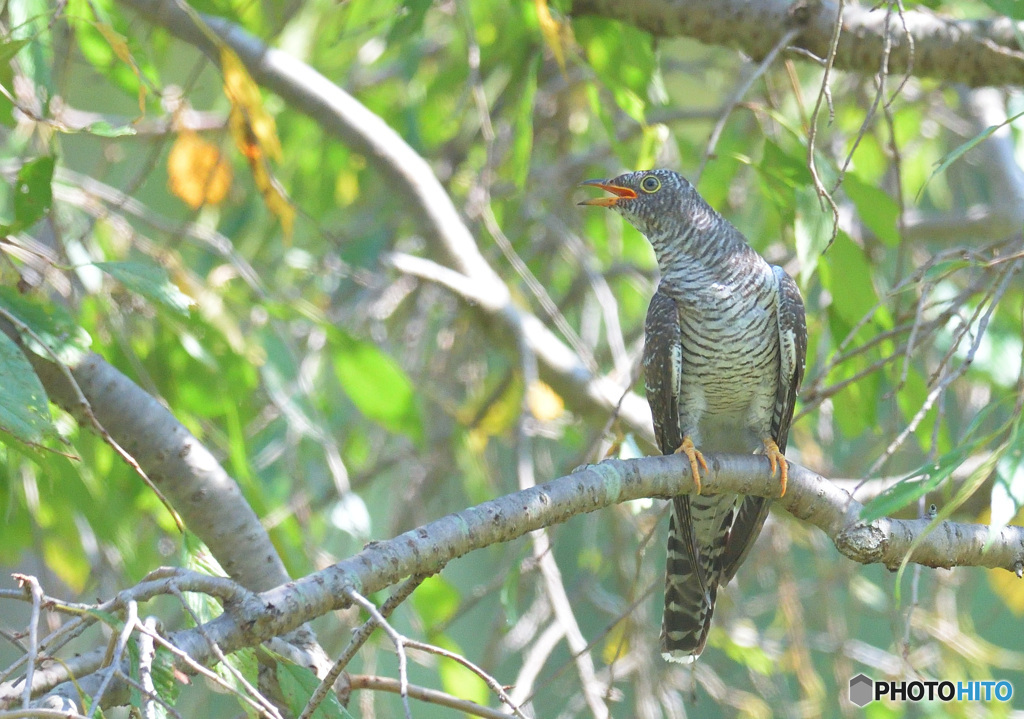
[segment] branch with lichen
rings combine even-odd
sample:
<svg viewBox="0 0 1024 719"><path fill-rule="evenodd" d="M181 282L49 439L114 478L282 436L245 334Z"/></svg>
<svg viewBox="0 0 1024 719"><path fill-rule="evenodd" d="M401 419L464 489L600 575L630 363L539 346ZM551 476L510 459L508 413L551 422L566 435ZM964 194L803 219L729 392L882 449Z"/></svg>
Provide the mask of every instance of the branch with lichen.
<svg viewBox="0 0 1024 719"><path fill-rule="evenodd" d="M666 498L695 491L686 456L673 455L627 460L610 460L583 468L539 486L510 494L444 517L386 541L371 542L361 552L337 564L257 595L257 600L228 606L223 614L202 627L175 632L167 638L200 663L214 660L207 640L215 642L226 654L270 639L324 614L347 607L351 590L366 596L395 584L406 576L438 573L449 561L484 547L516 539L529 532L626 501L649 497ZM790 464L787 494L775 502L795 517L822 529L843 555L860 563L881 563L894 570L909 555L909 562L937 568L972 566L1006 569L1020 574L1024 568L1024 527L1010 526L994 529L986 525L938 521L883 518L869 523L859 519L862 505L827 479L799 465ZM707 454L709 472L700 480L705 494L730 492L770 497L778 496L779 479L771 476L767 460L762 456ZM79 690L71 684L56 685L72 676L82 677L103 667L104 648L74 657L37 678L32 694L52 690L73 700ZM0 686L0 707L11 701L10 687Z"/></svg>

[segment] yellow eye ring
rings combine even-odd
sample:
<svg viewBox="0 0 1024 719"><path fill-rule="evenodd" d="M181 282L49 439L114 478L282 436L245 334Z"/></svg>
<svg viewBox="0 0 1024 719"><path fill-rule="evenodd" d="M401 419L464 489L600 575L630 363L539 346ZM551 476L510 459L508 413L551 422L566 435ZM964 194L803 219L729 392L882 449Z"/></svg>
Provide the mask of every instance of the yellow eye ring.
<svg viewBox="0 0 1024 719"><path fill-rule="evenodd" d="M660 180L655 175L649 175L644 177L640 184L641 190L650 194L659 190L661 186Z"/></svg>

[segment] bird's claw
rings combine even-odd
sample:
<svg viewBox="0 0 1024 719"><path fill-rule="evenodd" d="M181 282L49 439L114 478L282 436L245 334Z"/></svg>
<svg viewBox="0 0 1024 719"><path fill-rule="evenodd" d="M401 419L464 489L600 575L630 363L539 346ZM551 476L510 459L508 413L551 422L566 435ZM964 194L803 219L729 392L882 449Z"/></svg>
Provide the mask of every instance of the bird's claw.
<svg viewBox="0 0 1024 719"><path fill-rule="evenodd" d="M679 447L675 450L674 454L684 454L688 457L696 490L696 494L701 494L701 483L699 467L702 467L706 474L708 471L708 466L701 452L695 446L691 438L687 436L683 440Z"/></svg>
<svg viewBox="0 0 1024 719"><path fill-rule="evenodd" d="M788 462L775 441L771 439L764 439L765 454L770 463L773 478L779 469L781 469L781 478L780 482L781 486L780 498L784 496L786 492L788 479Z"/></svg>

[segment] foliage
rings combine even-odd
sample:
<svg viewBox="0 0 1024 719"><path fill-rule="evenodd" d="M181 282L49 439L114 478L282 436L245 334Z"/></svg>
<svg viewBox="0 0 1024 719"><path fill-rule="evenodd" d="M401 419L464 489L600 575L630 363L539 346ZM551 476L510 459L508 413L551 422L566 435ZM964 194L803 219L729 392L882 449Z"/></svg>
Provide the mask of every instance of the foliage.
<svg viewBox="0 0 1024 719"><path fill-rule="evenodd" d="M538 482L644 440L589 402L537 379L521 339L455 291L396 269L392 252L450 263L382 162L346 146L325 119L258 86L236 54L221 46L214 64L196 48L134 14L131 1L9 2L0 43L2 167L9 196L0 201L0 326L0 514L6 521L0 555L6 566L39 566L47 593L107 598L193 547L176 533L163 505L88 421L52 406L29 357L75 366L93 351L159 399L238 482L295 578L353 553L369 538L386 538L521 485L526 472ZM495 0L262 3L203 0L194 9L232 22L309 65L357 98L430 163L520 312L535 315L594 372L639 392L637 357L657 268L646 240L614 215L575 207L578 182L652 164L678 169L769 258L797 276L808 307L809 368L790 442L790 456L829 477L907 477L867 506L865 518L922 512L937 502L960 521L1010 522L1024 503L1020 424L1022 347L1019 225L988 235L974 231L969 207L1009 207L1000 163L979 153L1001 135L938 81L891 79L876 111L874 78L837 72L830 92L834 120L818 122L816 168L841 210L837 237L808 165L808 121L823 78L819 65L783 55L733 108L733 91L752 67L731 50L648 34L607 17L570 15L568 4ZM709 648L694 675L660 663L656 648L664 553L660 504L622 507L551 529L552 551L591 655L629 716L670 715L694 694L706 716L785 714L800 701L807 716L837 714L844 680L862 670L945 678L1007 678L1024 688L1024 658L1013 638L1024 590L1001 577L981 583L979 569L911 570L904 579L841 559L824 537L778 514L721 601ZM557 626L537 561L525 540L465 557L422 585L392 618L396 629L467 657L507 685L529 683L536 716L574 715L582 711L579 676L565 641L549 641ZM498 702L478 676L450 659L411 653L410 682L495 706ZM377 633L349 671L398 676L390 643ZM291 709L300 708L316 684L308 670L281 662L277 676ZM927 2L938 14L1020 15L1018 2ZM329 656L338 655L357 616L327 616L315 629ZM361 716L359 701L325 705L318 716ZM705 158L708 138L725 109L731 109L713 154ZM399 699L373 693L383 715L401 715ZM21 631L26 618L4 612L4 631ZM200 695L198 716L224 698ZM160 695L174 702L165 665ZM164 621L180 626L182 609L170 608ZM448 711L417 703L417 717Z"/></svg>

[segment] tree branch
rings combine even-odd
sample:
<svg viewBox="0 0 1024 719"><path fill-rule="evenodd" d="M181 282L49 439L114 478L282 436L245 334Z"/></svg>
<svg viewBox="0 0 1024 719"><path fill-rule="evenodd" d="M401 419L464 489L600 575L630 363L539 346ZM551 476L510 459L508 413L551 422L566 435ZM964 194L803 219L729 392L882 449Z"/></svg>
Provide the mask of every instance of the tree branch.
<svg viewBox="0 0 1024 719"><path fill-rule="evenodd" d="M585 467L567 476L457 512L383 542L372 542L358 554L332 566L258 595L262 608L253 612L254 602L231 608L202 628L177 631L169 639L200 662L210 662L212 655L206 638L215 642L227 653L264 641L347 604L346 594L353 588L363 595L372 594L414 574L434 574L453 559L495 543L511 541L531 531L622 502L648 497L667 498L694 491L687 459L679 454L630 460L611 460ZM821 529L844 555L860 563L882 563L894 570L917 541L910 561L930 567L979 566L1019 572L1024 565L1024 527L1006 526L994 532L986 525L941 522L927 534L928 520L881 519L868 524L857 519L862 505L825 478L791 462L787 495L775 502L796 517ZM778 479L770 476L767 461L762 456L708 454L709 473L701 479L705 493L733 492L772 497L779 491ZM62 669L79 678L102 667L104 649L68 659ZM32 688L34 693L49 689L61 671L56 667ZM55 690L63 696L77 697L78 688L68 682Z"/></svg>
<svg viewBox="0 0 1024 719"><path fill-rule="evenodd" d="M687 36L708 44L736 47L756 61L761 60L791 27L802 29L792 46L818 57L826 57L839 6L832 1L745 0L573 0L572 15L598 15L626 22L657 36ZM1006 18L982 20L953 19L918 9L903 12L906 25L894 23L889 26L889 73L897 75L909 72L914 76L975 86L1024 85L1024 53L1018 48L1015 33L1024 27ZM835 68L870 76L878 72L886 40L886 9L850 4L844 9L843 28L835 58ZM913 38L913 55L906 34Z"/></svg>

